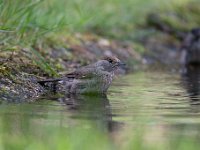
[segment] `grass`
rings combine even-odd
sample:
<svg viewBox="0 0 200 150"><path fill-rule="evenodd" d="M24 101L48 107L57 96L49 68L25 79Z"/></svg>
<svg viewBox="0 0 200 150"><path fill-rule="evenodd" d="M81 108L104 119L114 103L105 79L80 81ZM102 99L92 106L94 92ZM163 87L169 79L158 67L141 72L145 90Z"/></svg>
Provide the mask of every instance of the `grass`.
<svg viewBox="0 0 200 150"><path fill-rule="evenodd" d="M140 0L127 0L125 4L123 0L99 0L91 1L77 0L71 1L59 0L59 2L55 0L31 0L27 1L21 0L17 0L13 2L12 0L0 0L0 33L6 37L0 40L6 41L15 39L18 43L20 39L24 39L20 43L26 39L30 45L34 43L39 37L42 37L48 33L55 33L64 32L68 34L76 32L93 32L113 37L125 37L131 30L131 35L136 29L138 24L143 24L145 21L145 17L148 13L153 11L170 10L171 14L176 14L180 16L182 11L186 16L186 20L190 18L190 14L188 10L185 5L189 0L179 0L173 1L159 0L146 0L148 1ZM199 23L198 20L189 20L193 23ZM192 14L191 16L197 17L197 14Z"/></svg>

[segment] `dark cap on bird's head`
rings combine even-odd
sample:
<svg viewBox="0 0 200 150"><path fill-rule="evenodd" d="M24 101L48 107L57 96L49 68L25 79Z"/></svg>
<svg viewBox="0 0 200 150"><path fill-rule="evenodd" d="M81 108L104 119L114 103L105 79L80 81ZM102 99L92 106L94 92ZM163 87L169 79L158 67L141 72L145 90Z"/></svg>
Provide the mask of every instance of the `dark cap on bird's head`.
<svg viewBox="0 0 200 150"><path fill-rule="evenodd" d="M125 65L125 63L124 63L119 59L115 56L106 56L102 59L108 61L112 66L113 67L124 67Z"/></svg>

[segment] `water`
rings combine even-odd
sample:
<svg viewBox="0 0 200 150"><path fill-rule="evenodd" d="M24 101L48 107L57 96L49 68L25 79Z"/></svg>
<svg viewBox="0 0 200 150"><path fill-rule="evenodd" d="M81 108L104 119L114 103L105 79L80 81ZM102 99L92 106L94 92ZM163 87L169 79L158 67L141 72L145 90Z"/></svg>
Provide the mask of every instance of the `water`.
<svg viewBox="0 0 200 150"><path fill-rule="evenodd" d="M72 97L60 95L50 95L35 99L30 103L13 104L1 103L0 108L0 149L63 149L78 149L76 150L103 149L154 149L198 149L200 145L200 78L200 69L189 68L182 73L172 73L168 71L147 71L137 72L116 79L109 91L107 97L86 96Z"/></svg>

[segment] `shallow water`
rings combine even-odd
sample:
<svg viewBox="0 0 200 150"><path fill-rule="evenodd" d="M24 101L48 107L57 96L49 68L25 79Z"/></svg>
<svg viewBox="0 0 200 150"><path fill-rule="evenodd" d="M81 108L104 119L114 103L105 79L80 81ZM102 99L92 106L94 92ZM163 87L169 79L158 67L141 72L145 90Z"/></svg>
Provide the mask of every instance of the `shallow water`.
<svg viewBox="0 0 200 150"><path fill-rule="evenodd" d="M136 72L116 79L109 91L107 97L86 96L72 97L60 95L50 95L34 99L33 102L20 104L4 103L0 104L0 149L88 149L179 149L198 149L200 137L200 69L189 68L182 73L172 73L168 71L148 71Z"/></svg>

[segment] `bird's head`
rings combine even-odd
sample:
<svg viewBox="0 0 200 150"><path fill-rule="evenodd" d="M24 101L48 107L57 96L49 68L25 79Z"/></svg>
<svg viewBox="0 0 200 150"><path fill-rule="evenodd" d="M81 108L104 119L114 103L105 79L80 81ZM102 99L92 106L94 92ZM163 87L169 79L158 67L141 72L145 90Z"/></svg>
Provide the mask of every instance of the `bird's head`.
<svg viewBox="0 0 200 150"><path fill-rule="evenodd" d="M116 70L121 67L122 69L125 65L126 64L121 61L115 56L108 56L104 57L101 61L100 59L99 64L103 67L105 71L111 72Z"/></svg>

